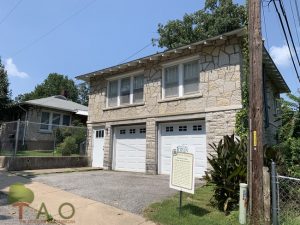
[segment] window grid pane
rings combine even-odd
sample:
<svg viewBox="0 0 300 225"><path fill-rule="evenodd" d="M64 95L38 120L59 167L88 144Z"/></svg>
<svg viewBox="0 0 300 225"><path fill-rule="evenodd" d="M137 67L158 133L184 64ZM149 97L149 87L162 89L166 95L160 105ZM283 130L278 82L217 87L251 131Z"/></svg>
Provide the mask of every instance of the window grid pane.
<svg viewBox="0 0 300 225"><path fill-rule="evenodd" d="M199 90L199 70L198 61L193 61L195 62L192 62L184 64L184 76L183 80L184 90L184 94L188 94L198 92Z"/></svg>
<svg viewBox="0 0 300 225"><path fill-rule="evenodd" d="M121 85L120 96L121 94L120 99L120 104L126 104L130 103L130 78L123 78L125 79L121 79Z"/></svg>
<svg viewBox="0 0 300 225"><path fill-rule="evenodd" d="M165 97L177 97L179 93L179 79L178 66L173 66L165 69L164 79L164 83Z"/></svg>
<svg viewBox="0 0 300 225"><path fill-rule="evenodd" d="M63 125L65 126L69 126L70 124L70 116L68 115L63 115Z"/></svg>
<svg viewBox="0 0 300 225"><path fill-rule="evenodd" d="M60 125L60 114L58 114L54 113L52 119L52 127L58 127L56 126Z"/></svg>
<svg viewBox="0 0 300 225"><path fill-rule="evenodd" d="M134 77L133 84L133 103L138 103L143 102L144 88L144 75L142 75Z"/></svg>
<svg viewBox="0 0 300 225"><path fill-rule="evenodd" d="M40 129L47 130L49 129L50 117L50 113L48 112L42 112L41 121L42 125L41 123Z"/></svg>
<svg viewBox="0 0 300 225"><path fill-rule="evenodd" d="M108 102L108 106L110 107L115 106L117 106L118 102L118 80L114 80L116 81L110 81L109 84Z"/></svg>

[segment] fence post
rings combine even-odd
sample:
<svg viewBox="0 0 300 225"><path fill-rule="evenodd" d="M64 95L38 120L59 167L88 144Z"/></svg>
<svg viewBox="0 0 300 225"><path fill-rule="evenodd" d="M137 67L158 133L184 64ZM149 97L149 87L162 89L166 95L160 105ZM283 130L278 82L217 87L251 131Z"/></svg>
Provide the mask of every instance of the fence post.
<svg viewBox="0 0 300 225"><path fill-rule="evenodd" d="M278 219L277 202L277 186L276 181L277 179L276 166L275 162L272 162L271 167L271 178L272 200L272 224L274 225L278 225Z"/></svg>
<svg viewBox="0 0 300 225"><path fill-rule="evenodd" d="M14 157L16 157L18 146L19 133L20 123L20 119L18 119L17 123L17 127L15 137L15 146L14 153Z"/></svg>
<svg viewBox="0 0 300 225"><path fill-rule="evenodd" d="M271 210L270 207L271 202L270 195L270 175L269 168L267 167L263 167L263 188L264 206L264 213L265 225L270 225L271 218L270 217Z"/></svg>

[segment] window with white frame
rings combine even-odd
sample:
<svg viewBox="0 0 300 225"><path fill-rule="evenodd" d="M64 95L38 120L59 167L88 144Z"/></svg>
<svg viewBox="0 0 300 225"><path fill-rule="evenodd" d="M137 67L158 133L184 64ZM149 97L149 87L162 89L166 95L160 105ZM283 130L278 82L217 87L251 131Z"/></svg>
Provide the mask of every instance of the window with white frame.
<svg viewBox="0 0 300 225"><path fill-rule="evenodd" d="M40 130L45 131L51 131L52 129L61 125L68 126L70 125L71 119L70 115L65 115L57 113L45 111L44 110L41 114L41 121Z"/></svg>
<svg viewBox="0 0 300 225"><path fill-rule="evenodd" d="M109 81L108 84L108 92L107 107L113 107L125 105L132 104L142 103L144 100L144 76L142 73L141 75L131 76L114 80Z"/></svg>
<svg viewBox="0 0 300 225"><path fill-rule="evenodd" d="M180 63L174 66L165 67L163 73L163 98L182 97L185 95L193 94L199 92L199 62L198 60L194 60L189 62L184 63Z"/></svg>

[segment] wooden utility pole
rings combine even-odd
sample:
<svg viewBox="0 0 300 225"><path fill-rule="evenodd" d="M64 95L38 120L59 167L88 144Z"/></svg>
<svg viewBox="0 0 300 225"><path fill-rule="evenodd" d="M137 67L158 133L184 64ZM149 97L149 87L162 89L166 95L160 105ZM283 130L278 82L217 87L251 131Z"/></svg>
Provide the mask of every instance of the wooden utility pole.
<svg viewBox="0 0 300 225"><path fill-rule="evenodd" d="M250 163L252 168L250 172L251 181L250 185L251 191L251 204L250 221L252 225L257 225L264 224L264 215L263 192L263 133L264 129L263 124L264 123L263 116L263 85L262 62L262 45L263 45L261 33L261 0L249 0L248 4L249 8L249 30L248 28L249 36L249 63L250 67L249 74L249 109L250 123L251 131L250 129L251 141L250 146L251 156Z"/></svg>

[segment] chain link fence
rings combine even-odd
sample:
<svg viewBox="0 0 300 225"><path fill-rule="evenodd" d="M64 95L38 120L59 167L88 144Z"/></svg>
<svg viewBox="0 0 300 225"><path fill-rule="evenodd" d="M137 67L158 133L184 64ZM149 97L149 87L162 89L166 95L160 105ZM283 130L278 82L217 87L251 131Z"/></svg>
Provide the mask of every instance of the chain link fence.
<svg viewBox="0 0 300 225"><path fill-rule="evenodd" d="M272 217L273 225L300 225L300 179L291 177L283 176L277 174L276 169L275 162L272 165Z"/></svg>
<svg viewBox="0 0 300 225"><path fill-rule="evenodd" d="M0 156L49 156L71 156L86 155L86 146L87 128L85 127L68 126L58 125L52 125L18 120L20 121L5 122L0 125Z"/></svg>

